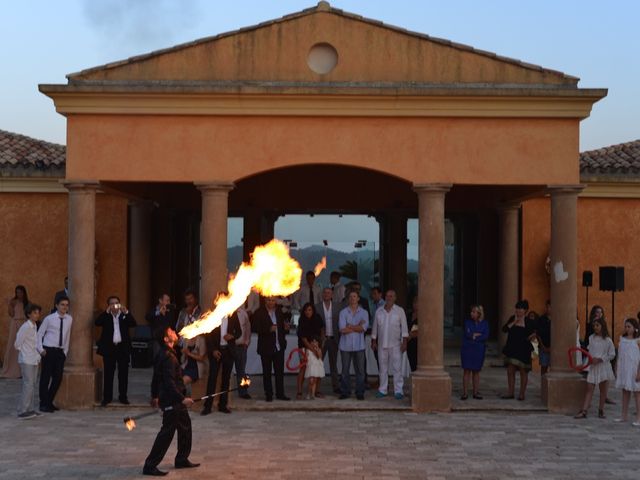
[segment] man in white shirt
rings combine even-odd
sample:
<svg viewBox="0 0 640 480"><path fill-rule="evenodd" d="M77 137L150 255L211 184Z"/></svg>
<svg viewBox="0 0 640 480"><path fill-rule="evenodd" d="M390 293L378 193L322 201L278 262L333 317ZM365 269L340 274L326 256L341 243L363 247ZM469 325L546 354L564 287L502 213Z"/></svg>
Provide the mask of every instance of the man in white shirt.
<svg viewBox="0 0 640 480"><path fill-rule="evenodd" d="M337 360L339 336L339 316L341 308L339 303L333 301L333 290L328 287L323 289L322 294L322 301L315 306L316 311L323 320L325 328L325 336L323 340L322 347L323 359L328 353L329 357L330 371L332 382L333 392L339 394L340 392L340 384L337 369Z"/></svg>
<svg viewBox="0 0 640 480"><path fill-rule="evenodd" d="M308 303L315 305L321 300L321 288L315 281L316 277L313 271L307 271L305 277L306 281L294 295L293 302L293 306L296 310L301 311L303 306Z"/></svg>
<svg viewBox="0 0 640 480"><path fill-rule="evenodd" d="M69 347L72 318L68 313L70 302L68 297L61 295L56 306L56 312L45 317L38 331L36 348L43 358L42 363L42 368L39 387L40 411L50 413L58 410L53 401L61 383L65 362Z"/></svg>
<svg viewBox="0 0 640 480"><path fill-rule="evenodd" d="M385 305L376 311L372 329L372 349L377 350L379 362L379 389L375 397L380 398L387 396L389 372L393 375L395 398L399 400L403 398L402 354L407 350L408 332L405 310L395 304L397 294L392 290L388 290L385 296Z"/></svg>

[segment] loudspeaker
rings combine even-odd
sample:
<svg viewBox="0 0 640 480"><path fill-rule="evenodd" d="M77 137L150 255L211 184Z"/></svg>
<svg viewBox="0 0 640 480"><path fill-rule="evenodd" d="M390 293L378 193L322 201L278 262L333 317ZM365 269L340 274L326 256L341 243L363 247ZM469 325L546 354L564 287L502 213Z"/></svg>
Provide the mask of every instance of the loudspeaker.
<svg viewBox="0 0 640 480"><path fill-rule="evenodd" d="M602 291L610 291L615 292L620 291L624 291L624 267L606 266L601 266L599 269L599 289Z"/></svg>
<svg viewBox="0 0 640 480"><path fill-rule="evenodd" d="M583 271L582 278L582 286L585 287L592 287L593 285L593 275L592 271Z"/></svg>

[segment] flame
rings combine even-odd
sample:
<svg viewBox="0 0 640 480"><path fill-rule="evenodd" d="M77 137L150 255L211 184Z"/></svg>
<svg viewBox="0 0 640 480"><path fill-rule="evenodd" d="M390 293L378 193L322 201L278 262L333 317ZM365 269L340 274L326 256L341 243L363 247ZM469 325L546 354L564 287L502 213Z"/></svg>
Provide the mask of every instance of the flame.
<svg viewBox="0 0 640 480"><path fill-rule="evenodd" d="M265 296L290 295L299 289L302 270L298 262L291 258L287 246L282 242L274 239L265 245L256 247L252 254L250 263L242 263L235 276L231 278L228 284L229 295L220 295L215 302L215 309L206 313L197 321L185 327L180 331L180 335L185 338L192 338L200 334L210 332L221 324L223 318L230 315L243 305L253 288Z"/></svg>
<svg viewBox="0 0 640 480"><path fill-rule="evenodd" d="M240 387L246 387L250 386L251 382L250 378L248 376L244 376L241 380L240 385Z"/></svg>
<svg viewBox="0 0 640 480"><path fill-rule="evenodd" d="M314 268L314 273L316 277L325 269L327 265L327 261L326 256L323 256L321 260Z"/></svg>
<svg viewBox="0 0 640 480"><path fill-rule="evenodd" d="M125 425L128 431L131 431L136 428L136 423L133 418L130 417L125 420Z"/></svg>

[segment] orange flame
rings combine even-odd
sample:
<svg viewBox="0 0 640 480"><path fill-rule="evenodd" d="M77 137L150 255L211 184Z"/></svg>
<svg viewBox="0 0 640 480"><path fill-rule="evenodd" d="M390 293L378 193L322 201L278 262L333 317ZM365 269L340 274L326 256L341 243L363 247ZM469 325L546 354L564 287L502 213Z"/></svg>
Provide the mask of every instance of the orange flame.
<svg viewBox="0 0 640 480"><path fill-rule="evenodd" d="M240 383L240 387L246 387L250 386L251 382L249 377L247 376L246 376L242 378Z"/></svg>
<svg viewBox="0 0 640 480"><path fill-rule="evenodd" d="M132 419L134 418L129 418L125 421L125 425L128 431L131 431L136 428L136 422Z"/></svg>
<svg viewBox="0 0 640 480"><path fill-rule="evenodd" d="M274 239L265 245L256 247L252 254L250 263L242 263L235 276L231 278L228 284L229 295L220 295L215 302L215 310L206 313L197 321L183 328L180 332L181 337L192 338L200 334L207 333L218 327L221 323L223 318L230 315L243 305L253 287L264 296L290 295L299 289L302 270L298 262L291 258L287 246L282 242Z"/></svg>
<svg viewBox="0 0 640 480"><path fill-rule="evenodd" d="M327 265L327 261L326 256L323 256L321 260L314 268L314 273L316 277L325 269Z"/></svg>

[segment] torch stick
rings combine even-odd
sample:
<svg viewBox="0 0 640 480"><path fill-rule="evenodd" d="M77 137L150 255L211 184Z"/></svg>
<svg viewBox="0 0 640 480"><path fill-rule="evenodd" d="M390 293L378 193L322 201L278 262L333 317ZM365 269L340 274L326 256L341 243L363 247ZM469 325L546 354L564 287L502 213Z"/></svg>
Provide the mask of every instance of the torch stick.
<svg viewBox="0 0 640 480"><path fill-rule="evenodd" d="M128 430L133 430L136 426L135 421L150 416L163 412L173 410L172 405L163 409L155 410L134 416L128 416L123 419L125 425ZM193 400L194 403L225 394L238 390L240 388L249 386L251 382L248 376L245 376L238 387L233 388L223 391L201 397Z"/></svg>

